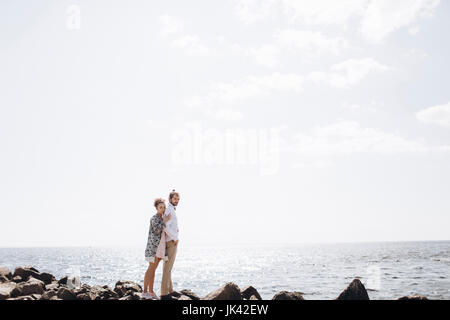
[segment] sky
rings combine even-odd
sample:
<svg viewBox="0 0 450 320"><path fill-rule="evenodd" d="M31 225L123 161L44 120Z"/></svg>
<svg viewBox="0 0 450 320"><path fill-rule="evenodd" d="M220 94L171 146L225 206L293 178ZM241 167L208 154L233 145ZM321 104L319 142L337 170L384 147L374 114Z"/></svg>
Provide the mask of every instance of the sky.
<svg viewBox="0 0 450 320"><path fill-rule="evenodd" d="M435 0L266 0L188 1L48 0L39 1L7 0L0 2L0 247L81 246L145 246L155 197L166 197L173 188L182 196L177 210L181 244L286 244L330 242L450 240L450 45L447 34L450 29L450 2Z"/></svg>

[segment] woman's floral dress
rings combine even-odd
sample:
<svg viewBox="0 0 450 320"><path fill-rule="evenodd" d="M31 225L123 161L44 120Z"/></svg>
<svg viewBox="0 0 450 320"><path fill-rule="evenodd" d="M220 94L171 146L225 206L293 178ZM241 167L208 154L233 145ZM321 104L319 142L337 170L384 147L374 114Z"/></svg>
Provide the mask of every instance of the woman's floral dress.
<svg viewBox="0 0 450 320"><path fill-rule="evenodd" d="M162 218L156 213L150 220L150 225L147 245L145 251L145 260L151 262L155 262L155 258L158 246L161 240L161 235L165 227L165 223L164 223ZM166 255L165 260L167 259L167 250L165 254Z"/></svg>

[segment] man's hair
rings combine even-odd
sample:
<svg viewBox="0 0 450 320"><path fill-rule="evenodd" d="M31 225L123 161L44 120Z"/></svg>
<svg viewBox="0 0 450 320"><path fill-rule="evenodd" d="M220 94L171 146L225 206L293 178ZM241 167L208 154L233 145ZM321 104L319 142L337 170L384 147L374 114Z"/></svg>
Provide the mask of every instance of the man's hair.
<svg viewBox="0 0 450 320"><path fill-rule="evenodd" d="M161 198L157 198L154 200L154 204L155 208L157 208L159 204L163 203L164 204L165 204L165 200Z"/></svg>
<svg viewBox="0 0 450 320"><path fill-rule="evenodd" d="M171 193L169 195L169 202L174 196L178 196L179 198L179 193L174 190L176 189L173 189Z"/></svg>

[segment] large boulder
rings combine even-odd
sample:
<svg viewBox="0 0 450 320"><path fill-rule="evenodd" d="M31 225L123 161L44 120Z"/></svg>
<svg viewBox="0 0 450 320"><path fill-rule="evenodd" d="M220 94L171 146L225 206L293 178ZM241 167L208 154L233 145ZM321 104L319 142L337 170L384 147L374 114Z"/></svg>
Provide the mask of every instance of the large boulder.
<svg viewBox="0 0 450 320"><path fill-rule="evenodd" d="M225 285L218 289L210 293L202 299L205 300L242 300L241 292L238 286L231 282L229 282L225 284Z"/></svg>
<svg viewBox="0 0 450 320"><path fill-rule="evenodd" d="M50 284L51 282L55 280L55 278L52 274L48 273L45 272L41 273L36 269L32 267L26 266L28 267L18 267L15 269L13 277L19 277L25 281L30 277L30 276L34 278L42 281L46 284Z"/></svg>
<svg viewBox="0 0 450 320"><path fill-rule="evenodd" d="M63 277L56 282L60 285L67 285L68 280L68 276L65 276Z"/></svg>
<svg viewBox="0 0 450 320"><path fill-rule="evenodd" d="M424 296L420 295L409 295L411 296L406 296L398 298L397 300L428 300L428 298Z"/></svg>
<svg viewBox="0 0 450 320"><path fill-rule="evenodd" d="M95 295L95 300L116 299L120 298L119 294L106 285L103 286L95 285L88 290L90 293Z"/></svg>
<svg viewBox="0 0 450 320"><path fill-rule="evenodd" d="M252 286L249 286L241 290L241 295L243 299L251 300L249 299L253 296L254 296L258 299L256 300L262 300L261 296L260 295L256 289Z"/></svg>
<svg viewBox="0 0 450 320"><path fill-rule="evenodd" d="M45 290L58 290L59 288L59 284L57 282L53 282L50 284L45 285Z"/></svg>
<svg viewBox="0 0 450 320"><path fill-rule="evenodd" d="M16 286L16 283L12 282L7 282L3 283L0 283L0 300L5 300L11 297L11 293L12 293Z"/></svg>
<svg viewBox="0 0 450 320"><path fill-rule="evenodd" d="M37 280L40 274L38 270L30 266L26 266L24 267L17 267L14 272L13 277L19 276L25 281L31 276Z"/></svg>
<svg viewBox="0 0 450 320"><path fill-rule="evenodd" d="M370 300L370 299L366 290L364 286L359 279L354 279L348 286L335 300Z"/></svg>
<svg viewBox="0 0 450 320"><path fill-rule="evenodd" d="M299 292L294 292L282 291L277 293L273 296L272 300L304 300L303 295L303 293Z"/></svg>
<svg viewBox="0 0 450 320"><path fill-rule="evenodd" d="M10 270L8 268L4 267L0 267L0 278L1 278L5 279L10 280L12 279L12 275Z"/></svg>
<svg viewBox="0 0 450 320"><path fill-rule="evenodd" d="M57 291L55 290L50 290L45 292L44 292L41 296L39 300L50 300L54 297L57 297Z"/></svg>
<svg viewBox="0 0 450 320"><path fill-rule="evenodd" d="M190 290L188 289L184 289L180 291L181 294L190 298L193 300L200 300L200 297L196 294Z"/></svg>
<svg viewBox="0 0 450 320"><path fill-rule="evenodd" d="M141 298L141 294L142 293L131 290L129 290L124 296L119 299L120 300L140 300Z"/></svg>
<svg viewBox="0 0 450 320"><path fill-rule="evenodd" d="M59 299L66 300L76 300L77 297L73 291L65 287L60 287L57 292L57 296Z"/></svg>
<svg viewBox="0 0 450 320"><path fill-rule="evenodd" d="M138 284L134 282L130 281L118 281L115 285L114 291L121 297L123 297L128 291L132 291L137 293L141 293L142 291L142 287Z"/></svg>
<svg viewBox="0 0 450 320"><path fill-rule="evenodd" d="M45 286L43 282L39 280L29 276L29 280L25 282L18 283L15 288L11 294L11 297L28 296L34 294L36 294L43 295Z"/></svg>
<svg viewBox="0 0 450 320"><path fill-rule="evenodd" d="M162 299L160 300L178 300L183 296L185 296L180 292L174 291L166 295L162 295L160 298Z"/></svg>
<svg viewBox="0 0 450 320"><path fill-rule="evenodd" d="M44 272L39 274L36 277L36 279L38 279L42 281L46 284L50 284L54 281L56 280L54 276L53 275L49 273Z"/></svg>

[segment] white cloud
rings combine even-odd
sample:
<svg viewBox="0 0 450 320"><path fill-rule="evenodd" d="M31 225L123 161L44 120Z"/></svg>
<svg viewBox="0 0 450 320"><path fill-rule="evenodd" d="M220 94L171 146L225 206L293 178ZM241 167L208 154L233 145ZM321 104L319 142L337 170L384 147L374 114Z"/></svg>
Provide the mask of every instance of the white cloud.
<svg viewBox="0 0 450 320"><path fill-rule="evenodd" d="M355 15L361 15L364 11L368 0L316 0L312 1L308 0L280 0L283 8L283 12L292 20L302 22L308 25L318 25L347 24L351 17Z"/></svg>
<svg viewBox="0 0 450 320"><path fill-rule="evenodd" d="M262 20L272 14L281 13L292 23L299 23L309 26L337 26L345 28L353 21L357 24L361 35L366 39L373 42L380 42L391 33L403 27L410 28L410 33L414 34L420 29L416 24L420 19L431 17L441 0L321 0L275 0L267 1L235 0L235 11L240 19L247 23L251 23Z"/></svg>
<svg viewBox="0 0 450 320"><path fill-rule="evenodd" d="M409 27L421 18L432 16L435 9L439 4L441 0L372 0L369 5L363 16L360 30L363 36L367 39L374 42L382 41L386 36L394 31L403 27ZM415 27L409 30L414 34L418 31L418 26L413 26Z"/></svg>
<svg viewBox="0 0 450 320"><path fill-rule="evenodd" d="M295 142L288 150L303 156L314 157L321 157L340 156L360 153L379 154L418 153L433 151L441 151L446 152L450 151L450 146L430 146L421 140L411 140L403 137L395 133L389 133L377 128L366 128L361 126L358 122L350 121L340 121L328 125L315 127L308 133L300 132L295 137Z"/></svg>
<svg viewBox="0 0 450 320"><path fill-rule="evenodd" d="M262 20L270 14L275 4L277 4L278 0L235 0L234 3L234 9L235 13L243 22L248 23L253 23Z"/></svg>
<svg viewBox="0 0 450 320"><path fill-rule="evenodd" d="M450 101L449 103L428 108L420 111L416 113L416 118L420 121L427 124L434 124L447 127L450 127Z"/></svg>
<svg viewBox="0 0 450 320"><path fill-rule="evenodd" d="M205 55L209 53L209 51L208 47L201 42L199 37L196 35L185 35L172 41L171 44L172 47L179 48L183 49L184 52L189 55Z"/></svg>
<svg viewBox="0 0 450 320"><path fill-rule="evenodd" d="M184 101L184 104L190 107L197 107L203 105L216 106L221 103L231 103L236 101L260 96L274 92L299 92L303 91L304 77L296 74L286 74L274 73L270 75L258 77L256 76L248 76L243 79L235 81L231 83L215 83L210 86L209 93L204 96L194 96L189 98Z"/></svg>
<svg viewBox="0 0 450 320"><path fill-rule="evenodd" d="M178 37L170 41L170 45L175 48L181 48L185 54L192 55L205 55L209 53L209 49L206 45L202 43L199 36L195 34L184 34L184 25L182 21L178 18L167 15L162 15L159 17L160 25L160 33L163 37L168 38L174 36Z"/></svg>
<svg viewBox="0 0 450 320"><path fill-rule="evenodd" d="M207 94L202 96L197 94L184 100L184 104L189 107L210 106L216 106L222 103L232 103L238 100L253 98L278 92L290 92L299 93L303 91L305 84L309 83L331 85L329 86L340 88L349 88L359 83L372 73L381 72L389 69L372 58L365 58L360 60L356 59L347 60L332 66L328 72L313 72L305 76L293 73L283 74L276 72L266 76L249 76L231 83L215 83L211 85Z"/></svg>
<svg viewBox="0 0 450 320"><path fill-rule="evenodd" d="M372 58L366 58L362 59L350 59L334 65L331 67L330 72L313 72L307 77L315 83L325 83L337 88L347 88L355 85L365 79L369 74L383 72L389 69L388 68Z"/></svg>
<svg viewBox="0 0 450 320"><path fill-rule="evenodd" d="M178 34L182 32L183 30L183 24L181 20L175 17L170 16L165 14L160 16L159 19L161 27L160 28L160 34L165 37L174 34Z"/></svg>
<svg viewBox="0 0 450 320"><path fill-rule="evenodd" d="M243 113L239 111L227 108L221 108L216 111L215 111L213 115L216 119L230 121L234 122L241 121L244 117Z"/></svg>
<svg viewBox="0 0 450 320"><path fill-rule="evenodd" d="M247 55L254 58L256 62L262 65L273 68L280 66L280 57L281 51L279 47L274 45L263 45L258 48L251 48L246 51Z"/></svg>
<svg viewBox="0 0 450 320"><path fill-rule="evenodd" d="M340 37L328 37L323 34L324 33L306 30L286 29L277 32L274 36L279 44L286 48L297 51L301 54L308 56L314 56L318 54L329 53L336 55L341 53L345 49L349 47L348 41L344 38Z"/></svg>

